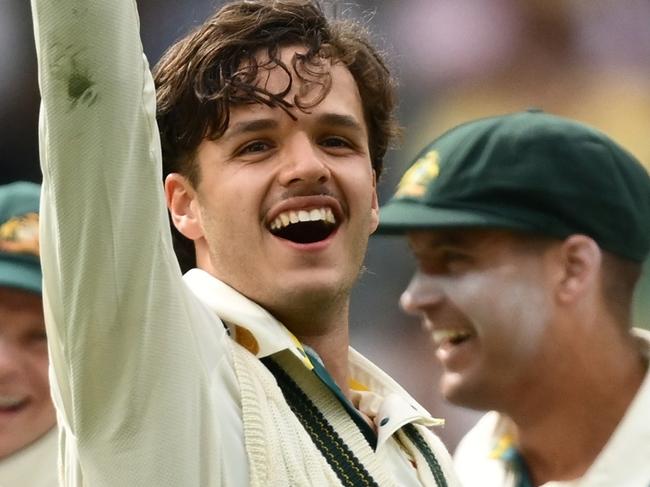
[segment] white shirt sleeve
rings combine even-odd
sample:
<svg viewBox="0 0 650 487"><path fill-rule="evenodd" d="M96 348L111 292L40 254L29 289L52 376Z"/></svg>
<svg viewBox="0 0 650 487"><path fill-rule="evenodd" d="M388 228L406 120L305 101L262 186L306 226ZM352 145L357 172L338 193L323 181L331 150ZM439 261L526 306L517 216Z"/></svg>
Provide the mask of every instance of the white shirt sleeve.
<svg viewBox="0 0 650 487"><path fill-rule="evenodd" d="M155 91L139 37L139 23L135 0L32 0L41 94L40 144L43 185L41 208L41 236L45 310L51 357L51 383L62 434L63 485L121 486L125 485L187 486L222 485L225 465L243 453L238 391L226 342L228 338L220 321L198 302L183 282L172 247L162 188L160 141L155 120Z"/></svg>

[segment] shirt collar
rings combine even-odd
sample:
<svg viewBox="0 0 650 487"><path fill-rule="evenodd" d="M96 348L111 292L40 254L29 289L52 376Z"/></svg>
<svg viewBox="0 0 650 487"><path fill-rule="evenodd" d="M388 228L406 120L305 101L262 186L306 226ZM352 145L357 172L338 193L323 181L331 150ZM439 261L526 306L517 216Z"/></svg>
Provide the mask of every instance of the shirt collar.
<svg viewBox="0 0 650 487"><path fill-rule="evenodd" d="M313 365L296 337L266 310L234 289L203 270L193 269L184 274L184 281L193 293L226 324L233 339L259 358L265 357L289 349L309 370L313 369ZM359 395L355 405L366 414L380 422L383 418L390 417L388 423L384 424L384 435L388 436L402 425L413 422L428 426L444 425L444 420L434 418L388 375L356 351L349 348L350 386L354 394ZM361 401L360 396L365 396L365 400Z"/></svg>
<svg viewBox="0 0 650 487"><path fill-rule="evenodd" d="M263 358L288 349L308 367L312 367L298 339L284 326L267 311L259 305L234 289L203 270L195 268L187 272L183 277L186 284L195 295L225 323L233 339L259 358Z"/></svg>

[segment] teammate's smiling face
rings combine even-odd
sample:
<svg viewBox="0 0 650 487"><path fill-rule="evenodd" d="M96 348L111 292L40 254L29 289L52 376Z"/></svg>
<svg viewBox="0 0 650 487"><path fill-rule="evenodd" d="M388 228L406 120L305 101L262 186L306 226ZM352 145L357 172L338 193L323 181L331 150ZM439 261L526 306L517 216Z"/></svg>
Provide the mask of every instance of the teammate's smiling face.
<svg viewBox="0 0 650 487"><path fill-rule="evenodd" d="M41 299L40 295L5 287L0 287L0 459L7 456L35 441L52 428L55 423L55 412L50 397L48 377L48 353Z"/></svg>
<svg viewBox="0 0 650 487"><path fill-rule="evenodd" d="M493 230L451 230L447 231L421 231L408 233L408 240L418 262L418 271L400 300L405 311L422 316L425 328L430 331L437 347L436 354L443 367L441 386L444 396L454 403L479 409L493 409L500 401L526 386L537 373L541 373L540 361L548 347L553 345L553 339L549 339L552 300L548 284L549 276L542 257L538 252L525 247L517 236L509 232Z"/></svg>
<svg viewBox="0 0 650 487"><path fill-rule="evenodd" d="M285 320L290 322L293 311L310 308L317 313L317 303L345 300L360 270L369 236L377 226L377 201L374 176L369 155L368 134L359 93L353 77L343 65L334 63L329 69L332 81L331 90L319 104L305 111L292 108L293 119L282 109L259 104L239 105L231 110L229 127L218 140L201 142L196 155L200 172L200 182L193 192L188 206L194 219L180 229L197 244L197 264ZM278 92L287 85L287 74L278 67L268 71L261 71L259 83L272 92ZM295 94L304 95L305 87L293 72L293 85L285 100L293 102ZM281 57L288 67L296 51L305 52L300 48L282 48Z"/></svg>

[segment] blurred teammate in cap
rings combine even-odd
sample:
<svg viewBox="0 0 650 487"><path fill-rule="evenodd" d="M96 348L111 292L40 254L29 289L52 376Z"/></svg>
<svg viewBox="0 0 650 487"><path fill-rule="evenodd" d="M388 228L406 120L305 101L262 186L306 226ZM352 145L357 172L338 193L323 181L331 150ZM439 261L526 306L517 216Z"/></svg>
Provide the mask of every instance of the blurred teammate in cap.
<svg viewBox="0 0 650 487"><path fill-rule="evenodd" d="M41 274L39 258L38 222L39 200L39 185L27 182L18 182L0 186L0 486L48 487L57 485L57 443L55 411L50 396L48 377L48 354L41 295Z"/></svg>
<svg viewBox="0 0 650 487"><path fill-rule="evenodd" d="M406 234L419 268L400 300L405 311L423 316L424 326L431 332L443 370L440 387L448 401L470 408L489 411L461 442L456 453L457 467L464 486L650 486L650 379L648 375L649 333L631 328L631 303L634 289L650 247L650 180L644 168L628 153L599 131L572 121L537 112L526 112L474 121L452 129L429 145L405 174L394 197L382 208L380 232Z"/></svg>

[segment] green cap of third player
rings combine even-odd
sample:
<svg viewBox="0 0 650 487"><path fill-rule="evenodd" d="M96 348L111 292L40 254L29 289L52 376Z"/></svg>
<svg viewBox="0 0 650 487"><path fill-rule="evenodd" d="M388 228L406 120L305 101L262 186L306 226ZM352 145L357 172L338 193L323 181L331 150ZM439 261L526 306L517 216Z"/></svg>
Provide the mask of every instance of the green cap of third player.
<svg viewBox="0 0 650 487"><path fill-rule="evenodd" d="M42 280L39 253L39 220L38 216L39 206L40 186L30 182L16 182L0 186L0 286L16 288L40 294Z"/></svg>
<svg viewBox="0 0 650 487"><path fill-rule="evenodd" d="M537 109L524 112L476 120L453 128L428 145L405 173L393 198L381 208L379 233L396 234L411 230L470 227L475 228L501 228L563 238L573 234L583 234L591 237L605 250L635 261L643 261L650 249L650 177L644 167L629 153L598 130L577 122L543 113Z"/></svg>

